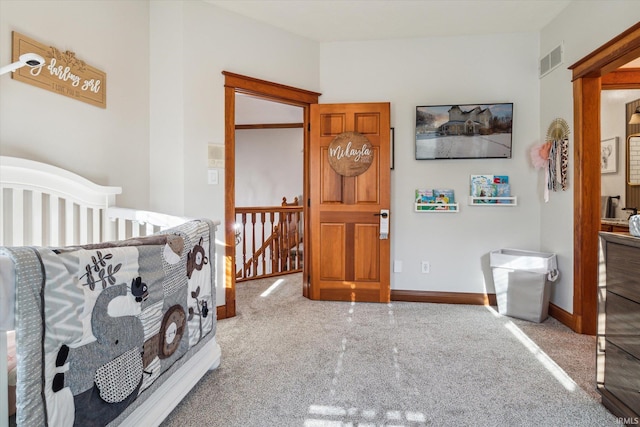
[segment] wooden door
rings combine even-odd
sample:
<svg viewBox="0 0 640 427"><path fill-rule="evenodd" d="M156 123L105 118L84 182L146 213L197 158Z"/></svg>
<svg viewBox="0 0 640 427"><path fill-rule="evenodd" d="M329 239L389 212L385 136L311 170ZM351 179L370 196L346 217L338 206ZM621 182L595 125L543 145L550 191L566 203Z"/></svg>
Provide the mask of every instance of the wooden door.
<svg viewBox="0 0 640 427"><path fill-rule="evenodd" d="M310 243L310 298L326 300L384 302L390 301L390 232L385 240L380 234L380 217L381 210L390 208L390 103L365 103L361 104L311 104L309 191L309 239L304 240ZM336 137L345 132L356 132L364 136L369 141L372 152L372 160L367 170L356 176L346 176L337 172L329 161L329 146Z"/></svg>

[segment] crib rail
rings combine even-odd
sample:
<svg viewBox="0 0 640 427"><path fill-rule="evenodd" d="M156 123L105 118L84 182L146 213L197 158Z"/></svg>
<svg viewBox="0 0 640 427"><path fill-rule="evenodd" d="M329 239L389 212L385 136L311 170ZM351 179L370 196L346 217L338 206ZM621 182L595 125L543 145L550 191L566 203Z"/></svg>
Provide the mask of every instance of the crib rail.
<svg viewBox="0 0 640 427"><path fill-rule="evenodd" d="M193 219L187 217L175 216L149 211L112 206L106 209L106 215L108 222L105 228L109 240L121 240L129 238L147 236L168 228L174 227Z"/></svg>
<svg viewBox="0 0 640 427"><path fill-rule="evenodd" d="M72 172L50 165L26 159L0 156L0 212L2 219L0 226L0 246L67 246L97 243L118 239L144 236L187 222L190 218L168 215L143 210L115 207L115 196L122 193L122 187L104 186L98 185Z"/></svg>
<svg viewBox="0 0 640 427"><path fill-rule="evenodd" d="M0 212L2 216L2 223L0 229L0 245L7 246L33 245L38 246L66 246L104 241L106 237L103 233L106 207L115 205L115 197L123 191L120 187L101 186L69 171L50 165L30 160L12 157L0 156Z"/></svg>

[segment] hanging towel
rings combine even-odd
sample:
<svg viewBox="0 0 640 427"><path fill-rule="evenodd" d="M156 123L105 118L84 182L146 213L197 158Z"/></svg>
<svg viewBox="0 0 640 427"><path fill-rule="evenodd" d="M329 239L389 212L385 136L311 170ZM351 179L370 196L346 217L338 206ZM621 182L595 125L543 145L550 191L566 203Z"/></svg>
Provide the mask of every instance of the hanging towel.
<svg viewBox="0 0 640 427"><path fill-rule="evenodd" d="M615 209L613 205L612 198L611 196L601 196L601 218L614 218L615 216Z"/></svg>

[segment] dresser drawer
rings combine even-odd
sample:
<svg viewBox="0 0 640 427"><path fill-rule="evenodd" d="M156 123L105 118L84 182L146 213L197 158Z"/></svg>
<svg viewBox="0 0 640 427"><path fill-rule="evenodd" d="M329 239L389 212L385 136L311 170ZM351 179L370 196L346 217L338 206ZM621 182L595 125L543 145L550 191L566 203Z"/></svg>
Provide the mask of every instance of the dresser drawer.
<svg viewBox="0 0 640 427"><path fill-rule="evenodd" d="M611 292L607 292L606 299L606 338L617 346L634 356L640 359L640 304L620 296Z"/></svg>
<svg viewBox="0 0 640 427"><path fill-rule="evenodd" d="M632 300L640 303L640 258L638 248L623 245L616 243L608 242L606 246L606 282L607 290Z"/></svg>
<svg viewBox="0 0 640 427"><path fill-rule="evenodd" d="M640 413L640 360L633 357L608 341L606 344L606 352L604 386L607 390L628 406L635 414Z"/></svg>

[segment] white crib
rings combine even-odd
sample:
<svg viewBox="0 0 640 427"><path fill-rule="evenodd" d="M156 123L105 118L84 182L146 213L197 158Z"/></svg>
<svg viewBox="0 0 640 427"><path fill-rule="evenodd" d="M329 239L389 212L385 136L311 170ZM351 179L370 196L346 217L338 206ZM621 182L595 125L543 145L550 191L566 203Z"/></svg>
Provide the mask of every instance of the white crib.
<svg viewBox="0 0 640 427"><path fill-rule="evenodd" d="M73 246L146 236L183 223L191 219L141 210L115 207L116 195L123 193L120 187L101 186L69 171L50 165L30 160L12 157L0 156L0 212L2 219L0 230L0 246ZM159 425L162 421L208 370L216 368L220 362L220 348L214 338L202 348L149 398L126 419L122 425ZM13 285L13 274L11 261L4 257L0 257L0 427L8 426L7 333L13 329Z"/></svg>
<svg viewBox="0 0 640 427"><path fill-rule="evenodd" d="M45 246L69 246L142 236L183 223L190 218L174 216L141 210L115 207L115 196L122 193L122 188L98 185L76 174L54 166L30 160L12 157L0 156L0 211L3 215L2 226L0 230L0 246L20 246L24 245Z"/></svg>

